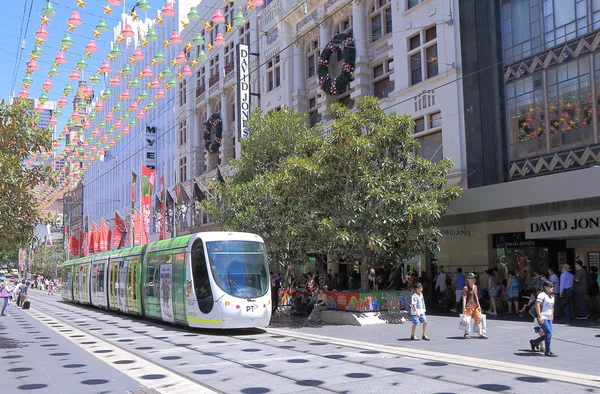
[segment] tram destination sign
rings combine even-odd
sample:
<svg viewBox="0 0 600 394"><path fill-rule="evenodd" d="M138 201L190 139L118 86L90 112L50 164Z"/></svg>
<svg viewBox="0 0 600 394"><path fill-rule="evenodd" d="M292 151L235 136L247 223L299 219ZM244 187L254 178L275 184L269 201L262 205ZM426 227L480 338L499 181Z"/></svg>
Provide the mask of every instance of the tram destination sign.
<svg viewBox="0 0 600 394"><path fill-rule="evenodd" d="M541 217L525 218L525 230L527 239L560 238L590 236L595 236L600 235L600 211L587 212Z"/></svg>

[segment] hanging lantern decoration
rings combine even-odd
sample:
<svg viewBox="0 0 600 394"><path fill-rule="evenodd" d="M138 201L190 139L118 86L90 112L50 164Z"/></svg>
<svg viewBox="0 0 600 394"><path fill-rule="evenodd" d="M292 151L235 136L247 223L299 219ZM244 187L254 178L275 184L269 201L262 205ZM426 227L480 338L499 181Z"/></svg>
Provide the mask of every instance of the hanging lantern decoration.
<svg viewBox="0 0 600 394"><path fill-rule="evenodd" d="M236 13L233 19L233 24L237 26L242 26L246 24L246 19L244 13L240 8Z"/></svg>
<svg viewBox="0 0 600 394"><path fill-rule="evenodd" d="M43 51L42 46L39 44L35 44L32 50L32 54L38 56L42 56L44 52Z"/></svg>
<svg viewBox="0 0 600 394"><path fill-rule="evenodd" d="M137 47L134 51L134 52L132 56L135 60L143 60L144 58L144 56L140 47Z"/></svg>
<svg viewBox="0 0 600 394"><path fill-rule="evenodd" d="M105 122L101 122L98 124L98 128L100 129L104 129L106 127L106 123Z"/></svg>
<svg viewBox="0 0 600 394"><path fill-rule="evenodd" d="M119 45L117 45L115 44L112 49L111 51L111 55L115 57L118 57L122 55L122 51L120 49Z"/></svg>
<svg viewBox="0 0 600 394"><path fill-rule="evenodd" d="M148 0L140 0L137 2L136 9L138 9L141 11L147 12L147 11L151 10L151 6L148 2Z"/></svg>
<svg viewBox="0 0 600 394"><path fill-rule="evenodd" d="M68 127L65 126L62 131L62 135L70 135L70 131ZM70 152L70 150L69 146L66 146L65 148L65 152Z"/></svg>
<svg viewBox="0 0 600 394"><path fill-rule="evenodd" d="M187 60L185 53L182 51L180 51L175 60L178 64L182 64L186 62Z"/></svg>
<svg viewBox="0 0 600 394"><path fill-rule="evenodd" d="M55 63L59 64L63 64L68 61L67 60L63 52L61 51L60 50L55 58Z"/></svg>
<svg viewBox="0 0 600 394"><path fill-rule="evenodd" d="M159 80L158 82L158 78L153 78L152 82L151 83L151 88L154 89L159 89L161 86Z"/></svg>
<svg viewBox="0 0 600 394"><path fill-rule="evenodd" d="M40 102L35 108L36 115L45 111L45 109L42 103Z"/></svg>
<svg viewBox="0 0 600 394"><path fill-rule="evenodd" d="M71 118L71 119L76 120L82 119L81 118L81 114L76 110L72 113Z"/></svg>
<svg viewBox="0 0 600 394"><path fill-rule="evenodd" d="M181 44L183 40L182 39L179 34L178 31L173 31L173 32L169 40L171 43L176 45Z"/></svg>
<svg viewBox="0 0 600 394"><path fill-rule="evenodd" d="M129 133L129 129L128 127L124 127L121 132L123 134L127 134Z"/></svg>
<svg viewBox="0 0 600 394"><path fill-rule="evenodd" d="M204 62L208 60L208 57L204 50L200 50L196 59L197 60L200 62Z"/></svg>
<svg viewBox="0 0 600 394"><path fill-rule="evenodd" d="M225 17L221 9L216 9L213 14L212 18L210 19L215 23L220 24L225 23Z"/></svg>
<svg viewBox="0 0 600 394"><path fill-rule="evenodd" d="M49 125L54 126L57 124L57 120L56 117L52 116L49 120L48 123Z"/></svg>
<svg viewBox="0 0 600 394"><path fill-rule="evenodd" d="M264 0L251 0L250 2L253 7L259 7L263 5L264 4Z"/></svg>
<svg viewBox="0 0 600 394"><path fill-rule="evenodd" d="M87 85L84 89L83 92L84 97L89 98L92 96L93 96L93 88L92 90L91 86Z"/></svg>
<svg viewBox="0 0 600 394"><path fill-rule="evenodd" d="M59 75L59 71L57 67L54 65L53 65L48 72L49 77L51 77L53 78Z"/></svg>
<svg viewBox="0 0 600 394"><path fill-rule="evenodd" d="M136 116L137 119L141 119L145 118L145 114L143 110L140 110Z"/></svg>
<svg viewBox="0 0 600 394"><path fill-rule="evenodd" d="M156 95L157 97L162 99L163 98L166 96L164 90L162 89L160 89L157 93Z"/></svg>
<svg viewBox="0 0 600 394"><path fill-rule="evenodd" d="M136 118L135 117L134 119L132 119L129 123L130 128L132 126L138 125L137 124Z"/></svg>
<svg viewBox="0 0 600 394"><path fill-rule="evenodd" d="M88 44L86 45L85 50L88 52L94 53L98 51L98 48L94 40L89 40Z"/></svg>
<svg viewBox="0 0 600 394"><path fill-rule="evenodd" d="M93 121L96 120L97 116L96 117L96 113L93 112L89 114L89 119Z"/></svg>
<svg viewBox="0 0 600 394"><path fill-rule="evenodd" d="M101 95L108 98L108 97L112 97L112 93L109 89L105 88L102 92Z"/></svg>
<svg viewBox="0 0 600 394"><path fill-rule="evenodd" d="M112 6L121 6L122 4L122 0L108 0L108 4Z"/></svg>
<svg viewBox="0 0 600 394"><path fill-rule="evenodd" d="M137 88L141 87L140 86L140 82L138 78L134 78L134 79L130 81L130 87Z"/></svg>
<svg viewBox="0 0 600 394"><path fill-rule="evenodd" d="M108 137L105 133L105 135L103 135L100 139L101 142L105 142L108 141Z"/></svg>
<svg viewBox="0 0 600 394"><path fill-rule="evenodd" d="M175 78L173 78L168 82L168 86L172 88L176 88L178 85L177 80L176 82Z"/></svg>
<svg viewBox="0 0 600 394"><path fill-rule="evenodd" d="M114 76L110 79L109 84L112 86L120 86L121 84L121 82L118 76Z"/></svg>
<svg viewBox="0 0 600 394"><path fill-rule="evenodd" d="M97 137L100 134L98 129L97 128L95 129L91 132L91 134L93 137ZM95 151L95 149L93 146L90 150L93 152L94 151ZM94 150L92 150L93 148Z"/></svg>
<svg viewBox="0 0 600 394"><path fill-rule="evenodd" d="M71 16L68 21L69 21L70 24L77 26L82 24L83 22L80 16L78 11L73 11Z"/></svg>
<svg viewBox="0 0 600 394"><path fill-rule="evenodd" d="M103 110L104 109L104 105L102 101L100 100L96 102L94 110L97 112L99 112Z"/></svg>
<svg viewBox="0 0 600 394"><path fill-rule="evenodd" d="M47 32L46 28L42 23L34 35L38 38L46 39L49 37L49 33Z"/></svg>
<svg viewBox="0 0 600 394"><path fill-rule="evenodd" d="M225 44L226 42L226 41L222 33L217 33L216 38L215 36L214 42L216 45L221 46Z"/></svg>
<svg viewBox="0 0 600 394"><path fill-rule="evenodd" d="M50 90L53 86L50 80L51 79L46 79L44 83L42 85L43 89L46 91Z"/></svg>
<svg viewBox="0 0 600 394"><path fill-rule="evenodd" d="M102 82L102 81L98 75L99 74L95 74L90 77L90 82L93 84L97 84Z"/></svg>
<svg viewBox="0 0 600 394"><path fill-rule="evenodd" d="M69 47L71 47L74 43L74 41L72 39L70 34L66 32L62 40L61 41L61 45L62 45L68 48Z"/></svg>
<svg viewBox="0 0 600 394"><path fill-rule="evenodd" d="M44 92L42 92L39 97L39 99L38 97L39 102L44 103L48 101L48 98L46 93Z"/></svg>
<svg viewBox="0 0 600 394"><path fill-rule="evenodd" d="M35 59L31 59L28 64L27 69L32 72L37 70L39 67Z"/></svg>
<svg viewBox="0 0 600 394"><path fill-rule="evenodd" d="M126 75L130 75L132 72L130 65L127 63L126 63L123 68L122 71L123 74Z"/></svg>
<svg viewBox="0 0 600 394"><path fill-rule="evenodd" d="M67 83L65 86L65 88L63 90L64 95L67 96L71 93L73 92L73 88L72 88L70 83Z"/></svg>
<svg viewBox="0 0 600 394"><path fill-rule="evenodd" d="M175 11L171 2L172 1L167 0L164 7L163 6L162 12L161 12L163 16L168 17L172 17L176 15L176 11Z"/></svg>
<svg viewBox="0 0 600 394"><path fill-rule="evenodd" d="M144 90L141 92L139 97L140 97L144 100L148 98L148 94L146 90Z"/></svg>
<svg viewBox="0 0 600 394"><path fill-rule="evenodd" d="M167 66L163 71L163 76L168 77L172 76L172 71L171 73L170 67Z"/></svg>
<svg viewBox="0 0 600 394"><path fill-rule="evenodd" d="M101 33L108 32L110 29L106 22L107 21L103 18L100 18L100 19L96 27L96 30Z"/></svg>
<svg viewBox="0 0 600 394"><path fill-rule="evenodd" d="M55 148L59 148L61 145L61 143L57 140L56 139L53 143L53 145ZM62 172L62 169L61 170Z"/></svg>
<svg viewBox="0 0 600 394"><path fill-rule="evenodd" d="M120 102L117 102L113 108L113 112L117 111L121 109L121 105Z"/></svg>
<svg viewBox="0 0 600 394"><path fill-rule="evenodd" d="M125 26L121 34L124 37L130 38L135 36L135 34L130 24L125 24Z"/></svg>
<svg viewBox="0 0 600 394"><path fill-rule="evenodd" d="M122 124L120 120L117 120L113 126L114 129L117 130L121 128L122 126Z"/></svg>
<svg viewBox="0 0 600 394"><path fill-rule="evenodd" d="M153 76L152 70L151 69L149 65L146 65L143 70L142 72L142 76L146 78L149 78Z"/></svg>
<svg viewBox="0 0 600 394"><path fill-rule="evenodd" d="M202 33L197 33L194 35L193 42L196 45L204 45L205 43L205 41L203 37Z"/></svg>
<svg viewBox="0 0 600 394"><path fill-rule="evenodd" d="M114 119L114 115L110 112L104 117L106 118L104 118L106 122L111 121L115 120Z"/></svg>
<svg viewBox="0 0 600 394"><path fill-rule="evenodd" d="M165 57L162 50L158 50L154 58L158 63L164 62L165 61Z"/></svg>
<svg viewBox="0 0 600 394"><path fill-rule="evenodd" d="M87 69L88 67L87 61L86 61L85 57L82 57L76 64L79 69Z"/></svg>
<svg viewBox="0 0 600 394"><path fill-rule="evenodd" d="M189 66L186 64L183 69L182 72L183 75L186 76L191 76L193 73Z"/></svg>
<svg viewBox="0 0 600 394"><path fill-rule="evenodd" d="M77 70L73 70L69 76L69 79L72 81L78 81L80 80L80 76Z"/></svg>
<svg viewBox="0 0 600 394"><path fill-rule="evenodd" d="M130 106L129 108L129 112L137 111L139 108L138 103L134 101Z"/></svg>
<svg viewBox="0 0 600 394"><path fill-rule="evenodd" d="M147 106L150 110L151 109L155 107L154 100L153 102L152 100L148 102Z"/></svg>
<svg viewBox="0 0 600 394"><path fill-rule="evenodd" d="M85 99L80 99L78 103L77 102L77 107L82 110L88 109L87 108L87 103Z"/></svg>
<svg viewBox="0 0 600 394"><path fill-rule="evenodd" d="M68 104L67 100L65 96L63 96L59 99L58 104L59 108L64 106Z"/></svg>
<svg viewBox="0 0 600 394"><path fill-rule="evenodd" d="M56 12L52 5L53 4L49 1L47 1L43 9L42 10L42 15L46 16L47 17L54 17L56 14Z"/></svg>
<svg viewBox="0 0 600 394"><path fill-rule="evenodd" d="M126 88L126 91L125 89L121 95L121 99L123 100L127 100L131 99L131 96L128 90Z"/></svg>
<svg viewBox="0 0 600 394"><path fill-rule="evenodd" d="M89 129L87 128L91 127L91 125L89 121L89 120L86 119L83 124L82 127L84 129Z"/></svg>
<svg viewBox="0 0 600 394"><path fill-rule="evenodd" d="M153 42L158 40L159 38L158 34L157 34L155 29L152 27L150 28L149 28L147 33L146 36L146 40L150 42Z"/></svg>
<svg viewBox="0 0 600 394"><path fill-rule="evenodd" d="M197 7L191 7L191 9L189 13L187 15L188 20L197 20L201 18L201 17L196 8Z"/></svg>

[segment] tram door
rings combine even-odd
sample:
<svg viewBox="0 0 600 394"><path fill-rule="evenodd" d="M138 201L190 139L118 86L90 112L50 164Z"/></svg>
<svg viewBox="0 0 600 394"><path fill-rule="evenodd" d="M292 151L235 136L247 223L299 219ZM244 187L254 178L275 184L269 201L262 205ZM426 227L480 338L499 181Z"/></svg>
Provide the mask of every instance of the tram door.
<svg viewBox="0 0 600 394"><path fill-rule="evenodd" d="M114 261L110 263L109 275L109 279L110 293L109 298L110 308L119 309L118 290L118 267L119 263Z"/></svg>
<svg viewBox="0 0 600 394"><path fill-rule="evenodd" d="M129 312L139 313L139 301L138 296L140 260L139 257L136 258L128 262L127 281L127 307Z"/></svg>
<svg viewBox="0 0 600 394"><path fill-rule="evenodd" d="M128 262L124 261L120 262L119 261L118 278L118 288L119 292L118 296L119 304L119 308L121 312L126 313L128 309L127 308L127 272Z"/></svg>

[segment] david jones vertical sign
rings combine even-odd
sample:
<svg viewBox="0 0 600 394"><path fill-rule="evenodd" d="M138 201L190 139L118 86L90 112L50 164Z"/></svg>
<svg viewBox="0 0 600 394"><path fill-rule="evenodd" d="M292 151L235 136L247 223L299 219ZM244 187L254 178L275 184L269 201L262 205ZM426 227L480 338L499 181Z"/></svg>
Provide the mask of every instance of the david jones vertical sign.
<svg viewBox="0 0 600 394"><path fill-rule="evenodd" d="M249 136L248 126L248 122L250 115L250 82L249 59L249 46L246 44L237 44L237 55L238 59L237 70L239 80L238 85L237 97L238 121L239 138L240 140Z"/></svg>

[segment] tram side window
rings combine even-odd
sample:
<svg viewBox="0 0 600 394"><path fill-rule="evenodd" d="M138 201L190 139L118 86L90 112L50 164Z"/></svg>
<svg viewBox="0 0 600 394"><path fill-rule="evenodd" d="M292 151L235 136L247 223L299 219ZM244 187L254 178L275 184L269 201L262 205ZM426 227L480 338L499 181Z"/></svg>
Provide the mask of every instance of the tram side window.
<svg viewBox="0 0 600 394"><path fill-rule="evenodd" d="M98 264L97 267L97 272L96 291L99 292L104 292L105 286L104 288L105 283L104 270L105 264Z"/></svg>
<svg viewBox="0 0 600 394"><path fill-rule="evenodd" d="M194 284L200 311L206 314L211 312L214 304L205 256L203 245L201 240L196 240L192 247L192 264Z"/></svg>
<svg viewBox="0 0 600 394"><path fill-rule="evenodd" d="M149 258L147 270L146 291L146 295L152 297L158 297L158 288L160 279L159 274L160 261L155 258L152 262Z"/></svg>

